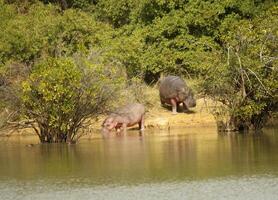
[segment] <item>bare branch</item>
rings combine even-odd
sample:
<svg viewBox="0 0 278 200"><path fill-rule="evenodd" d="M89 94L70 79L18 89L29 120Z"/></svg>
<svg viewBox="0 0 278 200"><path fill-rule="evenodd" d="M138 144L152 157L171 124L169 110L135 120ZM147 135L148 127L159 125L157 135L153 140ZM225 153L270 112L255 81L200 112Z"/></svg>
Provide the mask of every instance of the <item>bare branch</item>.
<svg viewBox="0 0 278 200"><path fill-rule="evenodd" d="M239 57L238 52L235 53L238 59L238 61L240 68L241 83L242 90L242 94L243 100L246 96L246 94L245 81L243 73L243 70L240 55Z"/></svg>
<svg viewBox="0 0 278 200"><path fill-rule="evenodd" d="M268 94L272 97L273 97L264 85L260 79L256 74L255 72L248 68L247 68L256 78L261 85L263 87L267 94Z"/></svg>

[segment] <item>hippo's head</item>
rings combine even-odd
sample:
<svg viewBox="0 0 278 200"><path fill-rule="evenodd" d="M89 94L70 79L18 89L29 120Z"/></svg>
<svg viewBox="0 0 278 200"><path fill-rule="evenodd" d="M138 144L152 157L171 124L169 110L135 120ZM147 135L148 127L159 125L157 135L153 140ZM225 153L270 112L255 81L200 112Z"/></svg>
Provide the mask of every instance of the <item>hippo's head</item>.
<svg viewBox="0 0 278 200"><path fill-rule="evenodd" d="M180 89L182 90L178 90L177 95L177 100L180 102L182 102L186 99L187 95L187 94L184 88Z"/></svg>
<svg viewBox="0 0 278 200"><path fill-rule="evenodd" d="M184 101L183 101L187 108L194 107L196 106L196 100L195 100L193 92L192 92L190 89L186 95L186 97Z"/></svg>
<svg viewBox="0 0 278 200"><path fill-rule="evenodd" d="M116 122L114 117L113 116L109 116L109 117L105 119L102 125L102 131L110 131L117 126L117 122Z"/></svg>

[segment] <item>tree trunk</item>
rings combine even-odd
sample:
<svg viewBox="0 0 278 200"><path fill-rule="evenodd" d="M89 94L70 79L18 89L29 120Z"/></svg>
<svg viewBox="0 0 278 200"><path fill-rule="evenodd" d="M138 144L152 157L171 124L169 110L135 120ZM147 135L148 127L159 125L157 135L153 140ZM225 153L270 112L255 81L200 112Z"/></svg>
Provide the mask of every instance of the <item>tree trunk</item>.
<svg viewBox="0 0 278 200"><path fill-rule="evenodd" d="M59 0L60 5L62 9L62 10L66 10L68 7L68 5L67 0Z"/></svg>

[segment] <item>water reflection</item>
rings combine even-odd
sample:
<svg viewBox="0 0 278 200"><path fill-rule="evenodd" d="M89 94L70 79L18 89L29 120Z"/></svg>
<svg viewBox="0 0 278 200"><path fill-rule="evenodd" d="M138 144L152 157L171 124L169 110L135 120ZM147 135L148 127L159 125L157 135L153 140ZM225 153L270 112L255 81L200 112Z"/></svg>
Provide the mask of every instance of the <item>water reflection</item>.
<svg viewBox="0 0 278 200"><path fill-rule="evenodd" d="M30 143L31 139L9 139L9 142L1 140L0 145L0 180L4 181L10 179L25 181L50 179L65 182L83 183L96 185L105 184L129 184L150 183L168 181L182 181L201 180L220 177L231 176L240 176L264 174L269 174L277 176L278 166L278 140L277 129L266 130L261 134L232 134L228 135L218 134L213 130L206 129L196 129L190 130L173 130L169 132L163 132L158 133L146 132L140 138L137 132L130 132L125 136L114 136L104 140L100 137L96 137L90 140L85 139L80 141L78 145L63 145L59 144L43 145L35 145L32 147L26 147L26 144Z"/></svg>

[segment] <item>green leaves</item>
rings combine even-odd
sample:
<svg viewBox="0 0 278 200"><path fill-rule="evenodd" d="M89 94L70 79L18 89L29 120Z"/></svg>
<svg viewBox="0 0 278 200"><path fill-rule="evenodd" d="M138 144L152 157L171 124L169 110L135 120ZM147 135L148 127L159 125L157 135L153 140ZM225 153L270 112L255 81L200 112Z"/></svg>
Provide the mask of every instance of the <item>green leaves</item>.
<svg viewBox="0 0 278 200"><path fill-rule="evenodd" d="M223 102L227 107L231 118L237 129L241 128L245 129L252 128L261 128L265 121L263 120L271 112L277 109L277 70L277 60L269 58L277 58L277 44L278 35L276 31L277 27L272 24L278 24L277 17L272 17L276 14L269 15L269 12L274 12L276 5L266 12L262 12L261 16L252 20L241 19L237 20L237 16L233 15L227 17L223 22L220 28L220 39L226 54L223 58L222 63L228 63L214 71L209 71L208 78L203 84L206 93Z"/></svg>
<svg viewBox="0 0 278 200"><path fill-rule="evenodd" d="M98 48L102 43L102 37L103 33L107 34L110 30L109 26L97 22L89 15L83 12L76 10L66 10L62 15L58 12L57 7L51 5L45 6L42 4L37 3L30 7L25 15L16 15L15 10L10 9L14 7L5 5L2 9L4 14L1 18L0 27L1 31L0 36L0 60L4 62L11 60L28 63L32 63L42 57L49 57L70 56L77 52L88 53L90 48Z"/></svg>
<svg viewBox="0 0 278 200"><path fill-rule="evenodd" d="M49 114L47 120L52 126L62 127L63 131L71 125L58 124L58 120L73 121L75 115L79 115L83 107L93 109L96 114L101 111L97 109L101 103L104 109L115 85L120 85L124 79L128 81L139 77L149 83L155 83L161 74L174 74L203 80L202 84L203 92L222 102L228 106L227 110L232 117L236 116L241 120L245 119L254 120L277 107L277 67L278 61L277 57L278 11L276 1L256 1L248 0L244 1L230 0L190 0L186 1L178 0L99 0L95 1L83 0L66 0L64 5L55 0L31 1L9 1L14 3L8 4L0 0L0 70L4 77L12 66L19 71L25 71L24 76L15 73L9 77L9 84L16 86L31 73L29 79L23 84L24 92L23 99L34 115L43 116L44 112ZM46 105L45 111L41 105ZM61 119L61 112L65 114ZM57 105L54 110L52 105ZM26 70L18 70L24 67ZM63 7L62 11L59 6Z"/></svg>
<svg viewBox="0 0 278 200"><path fill-rule="evenodd" d="M27 117L35 120L38 124L40 130L39 135L43 143L47 134L48 140L55 142L60 142L64 139L68 141L74 141L78 130L82 126L82 122L89 116L96 116L102 112L106 111L109 101L113 99L116 90L121 81L117 74L117 70L108 69L102 65L96 65L92 63L84 63L82 57L79 57L78 63L72 59L68 58L48 59L36 65L28 80L23 83L23 89L22 102L24 106L24 112Z"/></svg>
<svg viewBox="0 0 278 200"><path fill-rule="evenodd" d="M81 75L80 70L77 69L72 60L66 59L61 59L57 60L53 59L50 59L46 61L37 65L35 69L31 75L30 74L30 79L23 83L23 102L27 110L30 110L38 115L47 115L49 112L50 122L53 126L53 124L57 125L59 120L59 115L73 115L71 113L74 109L74 105L75 101L78 96L78 90L80 86Z"/></svg>
<svg viewBox="0 0 278 200"><path fill-rule="evenodd" d="M98 2L96 6L96 15L98 18L99 19L105 22L107 22L111 24L115 27L119 27L124 25L130 22L130 18L129 17L131 10L132 5L135 3L130 0L112 0L104 1L106 0L102 0Z"/></svg>

